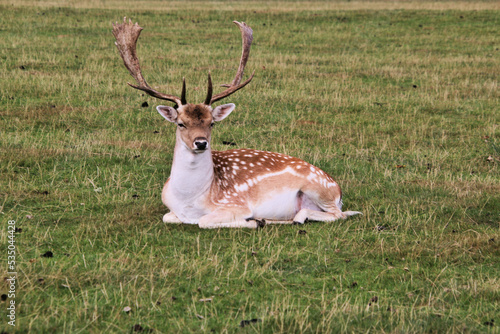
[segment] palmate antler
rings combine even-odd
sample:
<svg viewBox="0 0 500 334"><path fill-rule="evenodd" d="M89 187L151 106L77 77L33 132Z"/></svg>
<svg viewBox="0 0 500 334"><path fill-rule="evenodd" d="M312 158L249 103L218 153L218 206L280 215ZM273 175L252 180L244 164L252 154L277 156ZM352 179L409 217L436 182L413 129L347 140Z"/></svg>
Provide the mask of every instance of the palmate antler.
<svg viewBox="0 0 500 334"><path fill-rule="evenodd" d="M242 38L242 53L239 66L235 77L230 85L226 84L222 85L224 87L229 87L225 91L215 95L216 96L211 97L209 105L226 97L232 94L238 90L246 86L253 78L255 72L244 82L240 84L246 64L248 60L250 52L251 45L253 40L253 31L245 22L241 23L237 21L233 21L239 28L241 32ZM208 82L211 82L210 77Z"/></svg>
<svg viewBox="0 0 500 334"><path fill-rule="evenodd" d="M149 95L159 99L167 100L176 103L177 107L187 104L186 97L186 87L184 79L182 90L181 97L176 96L159 92L153 89L148 85L141 72L139 61L137 57L136 44L140 34L143 29L137 23L133 24L131 20L127 22L125 17L122 24L113 24L113 34L116 39L115 45L118 49L126 67L139 85L128 84L132 87L144 91ZM239 67L235 77L230 85L221 85L228 88L224 91L212 96L213 89L210 74L208 76L208 90L204 104L209 105L230 95L247 85L252 80L254 73L245 82L240 83L242 78L245 66L248 60L251 45L253 38L253 32L251 28L244 23L234 21L241 31L242 37L242 54Z"/></svg>
<svg viewBox="0 0 500 334"><path fill-rule="evenodd" d="M131 19L127 24L125 16L123 24L113 24L113 35L115 36L116 40L115 44L118 49L126 67L139 85L138 86L128 83L132 87L143 91L150 95L159 99L166 100L176 103L179 106L186 104L185 97L185 85L184 83L181 98L174 95L172 95L161 93L153 89L148 85L141 72L139 61L137 57L136 46L137 40L143 28L136 23L133 25Z"/></svg>

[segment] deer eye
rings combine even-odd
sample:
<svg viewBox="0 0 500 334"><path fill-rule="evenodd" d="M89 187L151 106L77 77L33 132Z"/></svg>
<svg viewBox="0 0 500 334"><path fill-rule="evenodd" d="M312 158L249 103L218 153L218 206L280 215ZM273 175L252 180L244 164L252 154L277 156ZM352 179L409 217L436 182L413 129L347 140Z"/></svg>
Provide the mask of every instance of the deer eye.
<svg viewBox="0 0 500 334"><path fill-rule="evenodd" d="M186 128L186 126L184 124L180 123L176 124L178 125L178 127L182 128Z"/></svg>

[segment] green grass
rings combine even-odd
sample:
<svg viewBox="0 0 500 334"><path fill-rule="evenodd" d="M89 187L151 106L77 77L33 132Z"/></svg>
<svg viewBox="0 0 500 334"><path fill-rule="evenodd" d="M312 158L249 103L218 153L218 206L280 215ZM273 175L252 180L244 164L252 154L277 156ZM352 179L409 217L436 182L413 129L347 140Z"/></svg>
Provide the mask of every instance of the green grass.
<svg viewBox="0 0 500 334"><path fill-rule="evenodd" d="M7 220L15 220L20 232L16 234L18 273L16 296L17 332L118 333L139 331L162 332L270 333L385 332L393 333L422 332L499 333L500 324L500 152L499 135L500 15L493 2L480 2L481 10L468 10L470 3L432 3L429 8L383 9L380 2L353 3L351 10L338 10L329 2L290 2L286 8L266 6L259 2L231 3L218 11L212 2L179 8L148 2L126 9L89 1L80 8L25 2L14 6L5 1L0 6L0 188L2 267L7 268ZM236 103L237 109L214 130L213 146L217 149L233 149L221 142L232 141L240 148L253 148L287 153L313 163L334 176L344 191L344 209L362 211L364 215L333 223L313 223L300 226L267 226L261 230L200 230L197 226L165 225L160 219L166 211L160 200L161 189L170 172L175 130L154 111L159 102L125 85L133 80L124 68L114 44L110 23L128 15L145 27L137 47L147 82L163 91L179 95L182 77L187 77L189 102L204 100L208 70L216 84L231 81L240 55L240 35L231 20L246 21L254 30L255 40L246 72L257 71L253 83L226 101ZM12 331L3 310L0 330ZM241 320L260 319L241 328ZM0 292L5 294L9 286L2 280ZM53 258L40 256L53 251ZM5 311L8 300L0 303Z"/></svg>

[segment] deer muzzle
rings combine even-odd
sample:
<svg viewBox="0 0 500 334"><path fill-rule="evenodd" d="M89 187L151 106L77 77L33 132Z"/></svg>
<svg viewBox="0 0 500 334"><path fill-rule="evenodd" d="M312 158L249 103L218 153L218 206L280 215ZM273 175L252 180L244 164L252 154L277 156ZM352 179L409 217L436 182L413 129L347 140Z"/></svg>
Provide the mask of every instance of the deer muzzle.
<svg viewBox="0 0 500 334"><path fill-rule="evenodd" d="M194 141L194 146L195 150L200 151L205 151L207 148L208 150L208 143L209 145L207 138L203 137L196 137Z"/></svg>

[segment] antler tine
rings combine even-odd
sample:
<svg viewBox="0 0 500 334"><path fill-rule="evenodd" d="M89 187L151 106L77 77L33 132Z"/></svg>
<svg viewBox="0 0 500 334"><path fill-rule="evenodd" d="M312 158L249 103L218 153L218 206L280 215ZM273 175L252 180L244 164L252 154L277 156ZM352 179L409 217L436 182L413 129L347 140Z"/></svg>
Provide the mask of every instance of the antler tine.
<svg viewBox="0 0 500 334"><path fill-rule="evenodd" d="M238 90L246 86L253 78L255 72L253 72L249 79L240 84L246 64L248 60L249 55L252 41L253 41L253 31L247 24L243 22L233 21L239 28L241 32L242 38L242 53L238 70L231 84L225 84L220 86L227 87L229 88L211 98L210 105L215 102L220 100L232 94Z"/></svg>
<svg viewBox="0 0 500 334"><path fill-rule="evenodd" d="M211 105L212 95L213 89L211 77L210 72L208 74L208 86L206 99L204 103L205 104L207 105Z"/></svg>
<svg viewBox="0 0 500 334"><path fill-rule="evenodd" d="M187 104L186 95L186 85L185 78L183 78L182 92L181 95L181 105L183 105Z"/></svg>
<svg viewBox="0 0 500 334"><path fill-rule="evenodd" d="M182 100L176 96L162 93L153 89L148 85L141 72L139 61L137 57L136 44L140 34L143 28L138 25L138 23L132 24L132 21L126 22L126 17L124 17L124 22L121 24L113 24L113 35L115 36L116 40L115 44L117 47L126 67L132 76L137 81L138 85L135 85L128 83L131 87L144 91L149 95L159 99L166 100L173 102L180 106L184 104Z"/></svg>

